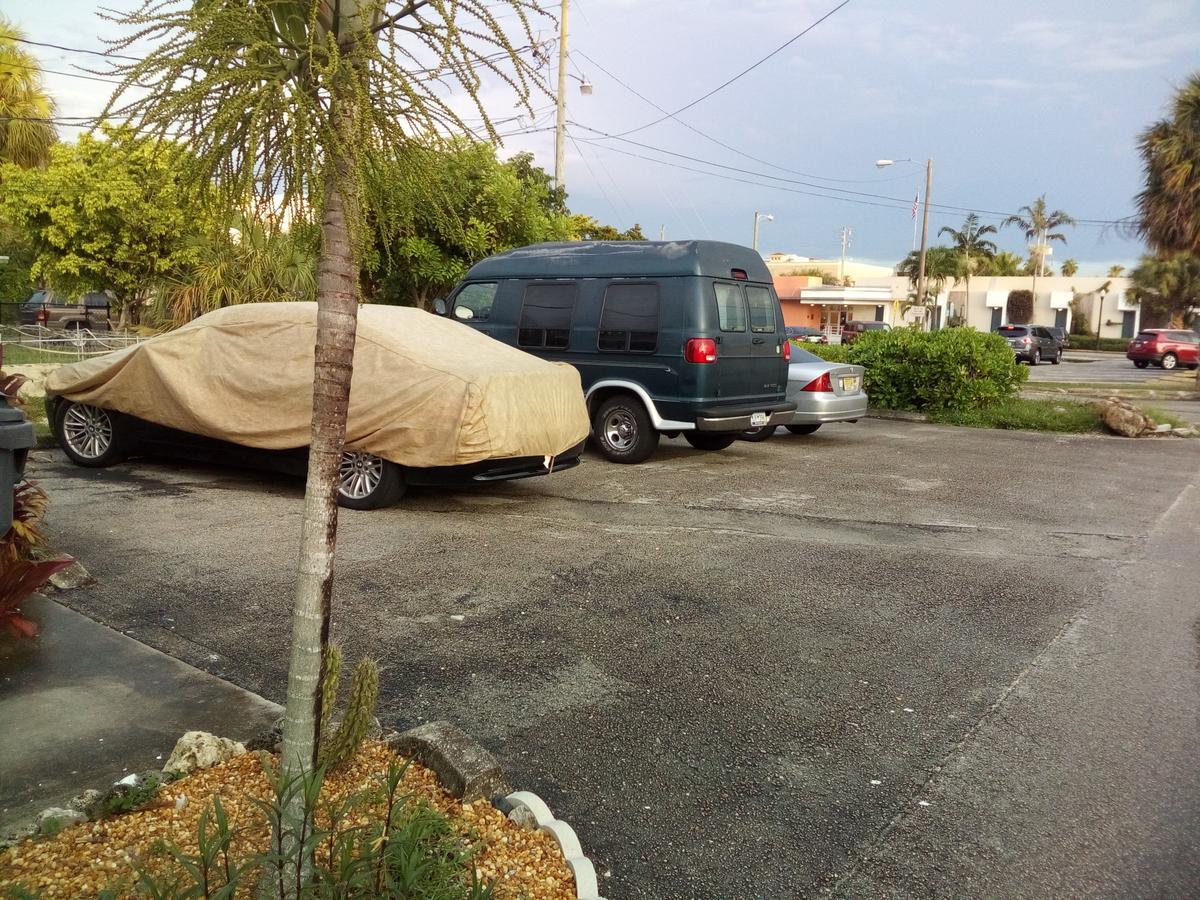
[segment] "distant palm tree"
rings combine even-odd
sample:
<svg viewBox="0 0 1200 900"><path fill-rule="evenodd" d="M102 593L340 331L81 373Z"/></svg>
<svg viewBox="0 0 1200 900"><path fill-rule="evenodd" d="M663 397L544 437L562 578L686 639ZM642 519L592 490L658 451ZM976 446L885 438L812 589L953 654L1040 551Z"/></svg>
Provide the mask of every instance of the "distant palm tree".
<svg viewBox="0 0 1200 900"><path fill-rule="evenodd" d="M1035 309L1036 307L1036 286L1039 275L1044 266L1045 249L1051 241L1059 241L1065 244L1066 238L1059 229L1077 224L1075 219L1061 209L1048 212L1044 194L1035 200L1032 205L1021 207L1018 213L1007 217L1002 223L1001 227L1015 225L1022 230L1026 239L1033 242L1030 259L1033 280L1032 287Z"/></svg>
<svg viewBox="0 0 1200 900"><path fill-rule="evenodd" d="M0 15L0 163L10 162L25 168L41 167L48 161L49 151L56 139L56 133L51 120L55 112L55 105L43 87L41 69L36 57L22 47L23 32Z"/></svg>
<svg viewBox="0 0 1200 900"><path fill-rule="evenodd" d="M1106 275L1110 278L1122 277L1125 267L1122 265L1116 264L1110 267Z"/></svg>
<svg viewBox="0 0 1200 900"><path fill-rule="evenodd" d="M1061 274L1065 277L1072 277L1078 273L1078 264L1076 260L1072 259L1066 259L1061 266Z"/></svg>
<svg viewBox="0 0 1200 900"><path fill-rule="evenodd" d="M1172 98L1168 117L1153 124L1142 133L1139 140L1139 150L1145 166L1145 186L1135 199L1138 209L1138 230L1153 250L1160 254L1168 252L1187 252L1200 255L1200 164L1200 72L1192 74Z"/></svg>
<svg viewBox="0 0 1200 900"><path fill-rule="evenodd" d="M995 225L980 225L978 215L972 211L967 216L961 229L956 230L949 226L942 227L939 232L939 237L944 234L949 235L954 243L954 248L961 256L960 272L965 281L965 299L962 313L963 325L968 326L970 284L970 280L976 268L983 259L993 257L997 251L995 243L984 236L999 233Z"/></svg>
<svg viewBox="0 0 1200 900"><path fill-rule="evenodd" d="M1193 310L1200 306L1200 257L1185 253L1181 253L1165 258L1146 256L1132 272L1133 293L1142 307L1144 319L1167 319L1169 327L1181 328L1187 325Z"/></svg>
<svg viewBox="0 0 1200 900"><path fill-rule="evenodd" d="M998 276L1014 276L1019 274L1024 261L1019 255L1006 250L997 252L994 256L987 260L977 273Z"/></svg>

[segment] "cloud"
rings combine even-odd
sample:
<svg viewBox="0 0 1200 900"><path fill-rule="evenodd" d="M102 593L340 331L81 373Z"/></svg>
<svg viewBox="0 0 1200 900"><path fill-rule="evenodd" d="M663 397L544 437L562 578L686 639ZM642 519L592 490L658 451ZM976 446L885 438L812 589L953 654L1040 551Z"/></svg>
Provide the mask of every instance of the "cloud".
<svg viewBox="0 0 1200 900"><path fill-rule="evenodd" d="M1194 20L1184 14L1188 7L1172 3L1150 4L1141 11L1143 19L1117 22L1070 20L1031 19L1012 24L1004 38L1008 42L1036 52L1044 64L1092 73L1138 71L1163 65L1192 52L1200 39L1200 31L1194 27ZM1180 30L1182 17L1187 26Z"/></svg>

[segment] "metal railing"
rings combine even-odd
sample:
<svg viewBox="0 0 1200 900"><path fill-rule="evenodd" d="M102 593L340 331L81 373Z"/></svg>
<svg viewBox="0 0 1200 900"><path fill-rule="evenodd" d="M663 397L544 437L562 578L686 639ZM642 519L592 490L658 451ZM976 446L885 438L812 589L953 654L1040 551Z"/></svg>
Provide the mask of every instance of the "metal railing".
<svg viewBox="0 0 1200 900"><path fill-rule="evenodd" d="M4 347L4 362L6 366L65 363L72 362L126 348L147 340L144 336L125 332L97 331L80 328L48 328L38 325L0 325L0 342Z"/></svg>

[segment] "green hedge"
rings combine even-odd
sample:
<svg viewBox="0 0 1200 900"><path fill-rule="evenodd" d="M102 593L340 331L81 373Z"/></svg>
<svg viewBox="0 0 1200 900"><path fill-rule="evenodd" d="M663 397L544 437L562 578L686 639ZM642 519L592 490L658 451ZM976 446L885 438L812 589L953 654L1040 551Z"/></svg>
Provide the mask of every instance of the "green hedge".
<svg viewBox="0 0 1200 900"><path fill-rule="evenodd" d="M829 362L846 363L850 361L849 356L851 345L840 345L811 343L793 340L793 346L807 351Z"/></svg>
<svg viewBox="0 0 1200 900"><path fill-rule="evenodd" d="M848 348L848 362L866 367L865 386L873 405L884 408L923 411L964 410L990 406L1014 397L1028 376L1028 370L1017 363L1011 347L1000 335L959 328L928 333L907 329L867 333Z"/></svg>
<svg viewBox="0 0 1200 900"><path fill-rule="evenodd" d="M1070 335L1071 350L1093 350L1098 349L1103 351L1118 352L1124 353L1127 349L1131 339L1127 338L1101 338L1098 347L1095 336L1086 336Z"/></svg>

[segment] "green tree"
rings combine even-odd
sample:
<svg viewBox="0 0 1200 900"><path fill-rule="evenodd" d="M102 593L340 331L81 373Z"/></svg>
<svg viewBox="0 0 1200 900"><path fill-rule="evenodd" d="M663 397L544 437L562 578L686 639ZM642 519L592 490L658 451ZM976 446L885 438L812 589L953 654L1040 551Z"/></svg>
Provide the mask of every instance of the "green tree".
<svg viewBox="0 0 1200 900"><path fill-rule="evenodd" d="M1007 217L1001 224L1002 228L1011 225L1017 226L1023 233L1026 239L1032 242L1029 263L1031 268L1033 301L1036 306L1036 290L1038 277L1044 270L1045 249L1053 240L1066 244L1066 238L1061 229L1066 226L1076 225L1075 219L1062 210L1048 211L1044 193L1036 199L1032 205L1021 207L1018 213Z"/></svg>
<svg viewBox="0 0 1200 900"><path fill-rule="evenodd" d="M569 233L568 218L557 211L559 202L544 171L531 165L529 154L521 154L505 162L498 161L492 145L481 142L460 142L448 149L409 147L390 159L377 161L371 169L372 192L380 197L378 235L372 252L364 261L368 278L378 281L377 294L385 302L426 307L435 298L444 295L476 261L506 249L549 240L565 240Z"/></svg>
<svg viewBox="0 0 1200 900"><path fill-rule="evenodd" d="M926 257L926 298L935 298L943 289L947 280L957 278L960 272L960 256L955 248L940 246L927 248ZM920 251L913 251L899 263L896 270L899 275L908 277L910 284L915 287L919 274ZM919 304L923 298L917 298Z"/></svg>
<svg viewBox="0 0 1200 900"><path fill-rule="evenodd" d="M1110 278L1122 277L1125 270L1124 266L1117 264L1118 265L1113 265L1108 269L1107 276Z"/></svg>
<svg viewBox="0 0 1200 900"><path fill-rule="evenodd" d="M1182 252L1200 255L1200 71L1191 75L1172 97L1166 117L1154 123L1141 134L1138 147L1144 166L1144 187L1135 199L1138 211L1136 227L1153 251L1160 254Z"/></svg>
<svg viewBox="0 0 1200 900"><path fill-rule="evenodd" d="M535 45L531 19L542 12L532 0L339 0L200 0L182 5L146 0L139 9L119 18L126 35L112 50L142 59L113 66L124 81L105 113L126 116L140 129L184 134L195 157L186 174L192 182L212 184L228 208L241 208L247 198L304 215L318 210L322 229L318 273L312 429L295 595L282 754L283 778L295 779L315 769L322 708L321 676L328 644L337 517L336 494L352 375L362 251L372 238L368 221L384 222L378 196L367 190L370 160L396 155L416 142L435 142L450 131L471 132L462 116L472 102L490 139L498 139L481 98L481 88L508 86L530 114L529 96L537 75L517 47ZM298 797L289 805L281 831L284 844L295 846L306 820ZM501 22L513 23L520 40L510 38ZM457 84L463 92L454 98L447 87Z"/></svg>
<svg viewBox="0 0 1200 900"><path fill-rule="evenodd" d="M1072 277L1078 273L1078 264L1076 260L1072 259L1065 259L1060 268L1061 274L1065 277Z"/></svg>
<svg viewBox="0 0 1200 900"><path fill-rule="evenodd" d="M957 230L949 226L942 227L939 232L939 237L944 234L949 236L954 243L954 248L960 256L959 272L954 276L956 283L959 277L965 279L965 292L966 298L961 315L962 325L969 325L970 278L982 268L984 261L995 256L997 249L995 243L985 236L997 233L998 229L992 225L980 225L978 215L971 211L967 216L961 229Z"/></svg>
<svg viewBox="0 0 1200 900"><path fill-rule="evenodd" d="M641 241L646 239L639 224L634 224L630 229L622 231L614 226L601 224L593 217L580 214L571 215L569 226L570 238L574 240L591 241Z"/></svg>
<svg viewBox="0 0 1200 900"><path fill-rule="evenodd" d="M273 223L244 215L235 217L231 225L194 239L195 254L191 261L166 277L157 297L157 313L160 319L179 326L207 312L227 306L255 302L312 301L316 292L316 264L320 230L307 222L292 223L287 232L274 227Z"/></svg>
<svg viewBox="0 0 1200 900"><path fill-rule="evenodd" d="M974 274L988 276L1014 276L1020 273L1023 263L1022 257L1007 250L1003 250L998 252L993 256L984 260Z"/></svg>
<svg viewBox="0 0 1200 900"><path fill-rule="evenodd" d="M41 68L38 59L21 44L24 33L4 17L0 15L0 163L12 163L26 168L44 165L48 161L50 148L56 140L55 128L50 120L55 112L55 104L43 87Z"/></svg>
<svg viewBox="0 0 1200 900"><path fill-rule="evenodd" d="M199 191L182 184L179 175L188 158L186 152L174 142L136 135L129 128L105 130L105 140L83 134L76 143L55 144L46 169L23 169L8 163L0 172L5 188L3 202L4 217L24 231L33 246L32 276L58 292L71 297L87 291L111 291L120 306L120 327L136 322L138 311L159 280L195 259L196 249L190 241L198 228Z"/></svg>
<svg viewBox="0 0 1200 900"><path fill-rule="evenodd" d="M1200 307L1200 257L1189 254L1177 254L1167 258L1145 256L1132 273L1132 294L1142 307L1144 323L1159 322L1177 328L1185 327L1195 316L1195 310Z"/></svg>

